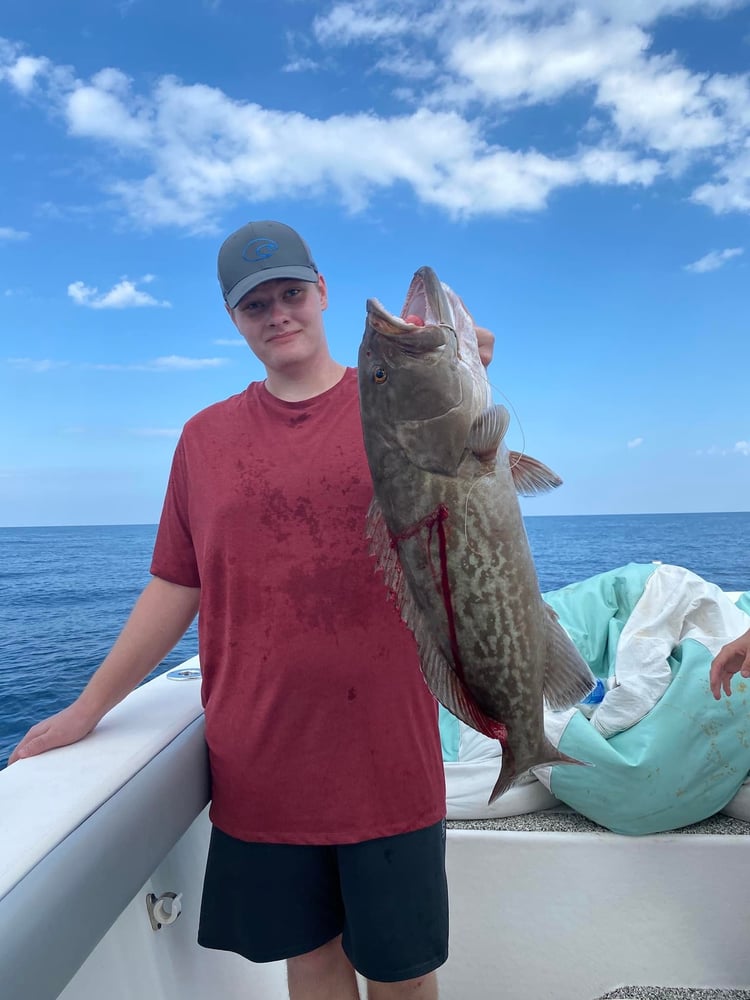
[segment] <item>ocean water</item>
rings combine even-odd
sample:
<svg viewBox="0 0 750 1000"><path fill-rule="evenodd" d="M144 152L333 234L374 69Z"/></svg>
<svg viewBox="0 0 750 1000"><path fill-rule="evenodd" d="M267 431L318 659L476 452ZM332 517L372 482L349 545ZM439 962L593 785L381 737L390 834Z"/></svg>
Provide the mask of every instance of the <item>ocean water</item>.
<svg viewBox="0 0 750 1000"><path fill-rule="evenodd" d="M119 526L0 528L0 767L29 726L72 702L108 651L149 576L148 569L156 528L152 525ZM741 513L527 517L526 525L542 591L552 590L628 563L658 561L681 565L728 590L750 590L750 513ZM178 664L197 652L197 631L194 625L156 672Z"/></svg>

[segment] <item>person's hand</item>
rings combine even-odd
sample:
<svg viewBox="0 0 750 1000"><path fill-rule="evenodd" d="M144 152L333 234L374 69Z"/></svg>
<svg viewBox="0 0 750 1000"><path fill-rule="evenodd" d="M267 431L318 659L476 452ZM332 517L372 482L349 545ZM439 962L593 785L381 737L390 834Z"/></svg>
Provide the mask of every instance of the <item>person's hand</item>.
<svg viewBox="0 0 750 1000"><path fill-rule="evenodd" d="M712 662L710 670L710 687L715 699L720 700L722 689L727 696L731 696L731 679L734 674L739 672L743 678L750 678L750 628L748 631L733 641L726 644L719 652Z"/></svg>
<svg viewBox="0 0 750 1000"><path fill-rule="evenodd" d="M58 713L34 725L29 730L11 754L8 761L9 766L20 759L37 755L52 749L75 743L87 735L96 726L96 720L92 721L90 717L84 714L75 703Z"/></svg>
<svg viewBox="0 0 750 1000"><path fill-rule="evenodd" d="M489 365L492 359L494 351L495 337L493 333L488 329L483 327L475 326L480 359L485 367Z"/></svg>
<svg viewBox="0 0 750 1000"><path fill-rule="evenodd" d="M476 334L480 359L485 368L489 365L492 359L494 351L495 335L488 329L475 324L472 315L466 306L465 302L459 297L462 305L472 320Z"/></svg>

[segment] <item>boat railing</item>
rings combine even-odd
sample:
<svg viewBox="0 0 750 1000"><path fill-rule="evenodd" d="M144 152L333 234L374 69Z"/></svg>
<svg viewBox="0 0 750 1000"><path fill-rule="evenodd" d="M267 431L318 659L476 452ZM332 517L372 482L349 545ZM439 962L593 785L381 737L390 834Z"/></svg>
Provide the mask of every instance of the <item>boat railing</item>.
<svg viewBox="0 0 750 1000"><path fill-rule="evenodd" d="M0 996L57 997L152 872L209 802L209 780L196 658L138 688L106 716L92 734L80 743L17 762L0 773Z"/></svg>

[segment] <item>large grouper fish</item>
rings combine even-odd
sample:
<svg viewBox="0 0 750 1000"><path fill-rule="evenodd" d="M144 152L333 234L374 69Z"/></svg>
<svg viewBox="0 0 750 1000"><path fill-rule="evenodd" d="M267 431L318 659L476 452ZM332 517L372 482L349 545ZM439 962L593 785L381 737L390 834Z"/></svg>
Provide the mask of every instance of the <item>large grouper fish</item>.
<svg viewBox="0 0 750 1000"><path fill-rule="evenodd" d="M490 797L491 803L531 767L562 763L581 764L558 751L544 735L544 701L554 710L580 702L596 684L593 675L541 594L516 494L531 495L559 486L561 480L542 463L507 448L504 441L510 418L506 407L492 404L489 382L480 359L474 325L460 298L426 266L414 275L400 319L372 299L367 301L367 320L358 360L360 404L365 447L375 491L366 526L372 552L405 622L416 638L423 674L435 698L469 726L501 742L502 770Z"/></svg>

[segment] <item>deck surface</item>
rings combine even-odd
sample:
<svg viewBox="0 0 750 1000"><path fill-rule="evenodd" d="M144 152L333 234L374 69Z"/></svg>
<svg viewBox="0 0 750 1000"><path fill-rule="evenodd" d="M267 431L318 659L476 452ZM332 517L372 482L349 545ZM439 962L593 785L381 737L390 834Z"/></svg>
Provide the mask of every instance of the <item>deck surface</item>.
<svg viewBox="0 0 750 1000"><path fill-rule="evenodd" d="M748 1000L750 996L750 989L700 989L657 987L623 987L600 996L597 1000Z"/></svg>
<svg viewBox="0 0 750 1000"><path fill-rule="evenodd" d="M480 820L448 820L448 829L513 831L524 832L588 833L611 834L607 829L566 807L556 807L549 810L509 817ZM717 814L700 822L669 832L678 834L727 835L733 836L750 835L750 823L721 814ZM742 994L746 1000L750 1000L750 991ZM713 1000L707 994L705 1000ZM731 992L721 996L732 996Z"/></svg>

